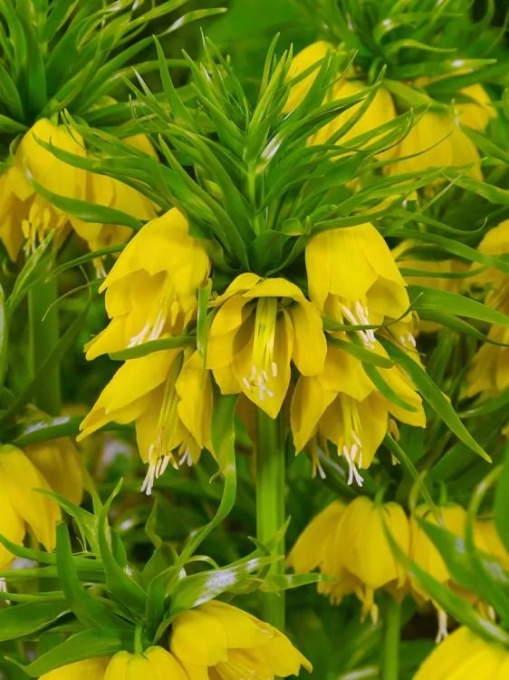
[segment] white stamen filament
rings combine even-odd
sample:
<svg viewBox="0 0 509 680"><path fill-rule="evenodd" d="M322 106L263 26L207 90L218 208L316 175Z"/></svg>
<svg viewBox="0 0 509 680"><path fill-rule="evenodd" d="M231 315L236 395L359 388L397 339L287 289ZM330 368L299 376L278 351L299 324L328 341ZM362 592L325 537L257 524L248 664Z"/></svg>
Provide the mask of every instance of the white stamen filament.
<svg viewBox="0 0 509 680"><path fill-rule="evenodd" d="M437 644L441 642L449 635L447 625L448 621L446 612L440 609L437 613L438 626L437 635L435 641Z"/></svg>
<svg viewBox="0 0 509 680"><path fill-rule="evenodd" d="M271 379L278 377L278 367L274 359L274 352L278 307L278 302L276 298L262 298L257 301L253 342L252 362L250 374L242 378L242 383L248 393L257 390L258 401L262 402L266 396L270 399L274 397L274 392L269 386Z"/></svg>
<svg viewBox="0 0 509 680"><path fill-rule="evenodd" d="M348 464L349 468L349 475L347 483L351 485L355 479L358 486L362 487L363 483L363 479L356 467L354 460L358 450L358 447L354 445L354 446L349 449L345 444L342 449L342 454L345 458Z"/></svg>
<svg viewBox="0 0 509 680"><path fill-rule="evenodd" d="M340 305L343 313L350 323L355 326L364 325L369 325L370 322L367 308L362 305L359 301L355 301L355 310L356 314L350 309L344 305ZM364 345L369 348L373 347L376 342L375 334L373 329L356 330L359 335Z"/></svg>
<svg viewBox="0 0 509 680"><path fill-rule="evenodd" d="M164 455L158 457L154 462L150 462L146 475L141 488L141 491L146 493L147 496L151 495L156 478L157 479L162 476L167 468L170 461L170 455Z"/></svg>

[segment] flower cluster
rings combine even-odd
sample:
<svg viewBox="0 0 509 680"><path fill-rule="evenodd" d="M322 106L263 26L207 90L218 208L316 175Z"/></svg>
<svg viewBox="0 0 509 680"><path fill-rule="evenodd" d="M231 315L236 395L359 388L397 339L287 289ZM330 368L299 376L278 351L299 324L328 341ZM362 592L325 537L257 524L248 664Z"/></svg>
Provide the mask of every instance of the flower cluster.
<svg viewBox="0 0 509 680"><path fill-rule="evenodd" d="M418 506L412 516L408 517L403 507L395 502L377 503L364 496L359 496L349 503L335 501L328 505L307 525L289 554L288 563L298 573L305 573L318 568L323 575L331 578L318 583L318 592L328 596L332 604L339 604L345 595L354 594L361 600L363 616L369 613L375 621L379 616L374 596L383 589L399 602L410 593L419 604L429 601L430 597L417 579L408 573L405 567L395 555L387 537L389 532L402 551L416 564L439 583L454 589L473 603L476 597L457 588L442 557L420 524L420 519L442 526L457 537L464 537L467 521L467 513L461 506L454 504L440 506L438 519L427 506ZM494 556L505 566L509 565L509 557L495 530L493 520L484 518L476 521L475 532L477 545L483 552ZM440 624L439 639L447 634L443 613L438 606Z"/></svg>
<svg viewBox="0 0 509 680"><path fill-rule="evenodd" d="M217 600L211 601L177 616L173 621L168 650L161 646L152 646L140 653L121 651L110 657L93 658L62 666L42 676L40 680L78 680L85 677L91 680L134 680L140 678L151 680L170 678L174 680L230 680L234 678L250 677L254 680L272 680L276 677L286 677L298 674L302 665L308 671L312 670L310 663L290 642L287 637L274 628L236 607Z"/></svg>

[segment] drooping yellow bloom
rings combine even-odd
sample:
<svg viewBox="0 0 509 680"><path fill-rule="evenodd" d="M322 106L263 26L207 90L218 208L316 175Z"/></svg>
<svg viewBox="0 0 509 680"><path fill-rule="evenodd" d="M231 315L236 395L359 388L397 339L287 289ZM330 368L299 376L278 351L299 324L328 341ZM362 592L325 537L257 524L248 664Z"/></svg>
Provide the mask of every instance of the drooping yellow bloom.
<svg viewBox="0 0 509 680"><path fill-rule="evenodd" d="M497 345L486 342L482 345L473 358L467 378L466 396L473 396L480 393L486 396L495 396L509 387L509 347L502 346L509 343L509 328L498 324L493 324L488 333L488 339L501 344ZM487 288L486 304L504 313L509 315L509 276L494 267L489 267L484 271L475 275L471 280L476 284ZM505 220L487 233L479 245L478 250L485 255L496 256L507 255L509 251L509 220Z"/></svg>
<svg viewBox="0 0 509 680"><path fill-rule="evenodd" d="M22 543L27 530L32 531L36 539L49 551L53 550L55 546L55 527L61 516L60 509L56 502L45 495L36 491L36 489L51 490L50 485L38 468L23 451L11 445L1 445L0 450L0 487L3 491L0 495L0 532L14 543ZM5 569L13 559L13 555L0 545L0 568Z"/></svg>
<svg viewBox="0 0 509 680"><path fill-rule="evenodd" d="M360 496L345 506L341 503L334 502L318 515L305 530L290 553L289 562L299 574L317 566L323 575L334 577L334 581L326 581L318 583L318 591L329 597L332 603L338 604L346 594L354 593L363 603L363 615L370 614L376 621L378 610L374 600L377 591L384 589L399 601L407 591L408 585L406 572L393 554L386 536L385 524L402 550L408 554L410 537L408 519L402 507L393 502L375 503L367 497ZM317 540L313 540L312 528L317 531ZM305 547L313 557L305 557Z"/></svg>
<svg viewBox="0 0 509 680"><path fill-rule="evenodd" d="M198 459L203 447L211 450L210 433L212 406L212 387L209 373L203 369L203 361L197 353L189 354L178 348L150 353L143 357L126 361L112 378L80 426L79 441L110 422L124 424L134 422L140 456L149 466L143 489L150 493L155 479L162 474L170 462L174 465L185 462L190 464ZM178 453L178 463L173 453Z"/></svg>
<svg viewBox="0 0 509 680"><path fill-rule="evenodd" d="M159 646L152 646L141 654L132 654L125 651L121 651L114 655L108 665L104 680L189 680L181 665L171 653Z"/></svg>
<svg viewBox="0 0 509 680"><path fill-rule="evenodd" d="M292 86L290 92L288 99L285 105L284 111L289 112L293 111L303 100L312 86L319 72L321 60L333 49L332 45L324 41L318 41L311 44L302 50L293 57L288 74L289 81L295 79L313 66L316 66L311 72L297 83Z"/></svg>
<svg viewBox="0 0 509 680"><path fill-rule="evenodd" d="M107 657L99 657L76 662L59 667L41 676L39 680L104 680L107 667L110 659Z"/></svg>
<svg viewBox="0 0 509 680"><path fill-rule="evenodd" d="M179 335L196 313L198 288L206 281L210 270L210 262L203 242L189 236L187 220L176 208L146 224L128 244L112 268L99 290L106 291L105 299L106 309L111 322L102 332L86 345L88 359L92 359L104 353L117 351L158 338L167 333Z"/></svg>
<svg viewBox="0 0 509 680"><path fill-rule="evenodd" d="M480 165L480 155L475 145L467 136L451 115L426 110L416 121L414 125L398 146L396 150L397 160L386 167L386 171L393 175L405 173L419 173L435 168L442 168L462 166L472 166L465 170L467 175L482 182L483 177Z"/></svg>
<svg viewBox="0 0 509 680"><path fill-rule="evenodd" d="M93 658L65 665L41 676L40 680L189 680L183 668L170 652L159 646L154 646L147 649L141 654L133 654L126 651L121 651L110 657Z"/></svg>
<svg viewBox="0 0 509 680"><path fill-rule="evenodd" d="M476 83L463 88L457 92L471 101L458 101L454 103L454 111L456 116L460 123L480 132L483 132L491 120L497 117L495 108L489 96L484 88L481 84Z"/></svg>
<svg viewBox="0 0 509 680"><path fill-rule="evenodd" d="M360 146L356 143L348 144L357 137L372 132L377 128L395 119L397 115L392 97L386 89L380 87L366 110L350 129L344 132L336 142L340 147L364 148L371 145L379 139L381 135L371 135L368 142L364 141ZM338 115L321 129L309 140L311 144L326 144L357 112L362 105L362 101L357 103ZM358 95L365 89L366 85L358 80L341 79L332 89L329 96L331 101L339 100ZM394 147L376 154L377 158L381 160L392 159L396 154L398 150Z"/></svg>
<svg viewBox="0 0 509 680"><path fill-rule="evenodd" d="M306 247L305 256L310 300L324 313L336 322L357 325L379 325L387 318L395 319L404 315L410 304L405 284L387 244L376 228L370 224L363 224L358 226L328 230L312 237ZM364 344L368 346L374 343L374 330L362 330L359 334Z"/></svg>
<svg viewBox="0 0 509 680"><path fill-rule="evenodd" d="M66 164L40 145L36 138L65 151L84 157L86 153L81 136L73 130L72 134L66 127L54 124L47 119L39 119L21 140L16 150L12 165L0 177L0 238L4 244L11 259L15 260L24 242L31 251L51 230L59 230L64 237L69 227L69 216L49 203L38 194L27 177L27 173L48 190L69 198L77 198L83 200L85 195L84 172Z"/></svg>
<svg viewBox="0 0 509 680"><path fill-rule="evenodd" d="M413 680L506 680L509 676L509 651L502 646L492 642L488 642L471 631L466 627L460 627L439 644L424 661L415 675Z"/></svg>
<svg viewBox="0 0 509 680"><path fill-rule="evenodd" d="M480 518L475 521L474 529L474 533L476 545L480 550L499 560L503 565L506 570L509 570L509 555L499 535L493 518Z"/></svg>
<svg viewBox="0 0 509 680"><path fill-rule="evenodd" d="M32 463L44 477L52 489L75 504L80 505L83 495L83 467L77 450L73 442L66 437L39 443L35 443L24 447L24 452Z"/></svg>
<svg viewBox="0 0 509 680"><path fill-rule="evenodd" d="M111 177L90 172L86 172L84 177L85 185L85 193L84 200L118 210L134 217L142 221L147 222L156 218L155 206L148 198L130 186ZM74 229L79 236L87 242L90 252L112 245L124 243L128 239L132 232L130 228L120 225L86 222L71 215L71 222ZM139 134L122 140L139 151L156 158L155 151L146 135Z"/></svg>
<svg viewBox="0 0 509 680"><path fill-rule="evenodd" d="M380 375L390 388L404 400L414 411L408 410L386 398L369 378L359 360L343 348L329 344L323 372L319 376L299 377L292 399L290 421L296 451L307 450L313 454L313 440L333 442L337 446L338 454L343 456L349 465L349 484L354 480L362 486L362 478L356 468L368 468L390 425L391 416L402 422L421 427L425 426L425 416L421 399L406 374L396 365L389 368L376 368ZM371 349L382 356L388 356L376 340Z"/></svg>
<svg viewBox="0 0 509 680"><path fill-rule="evenodd" d="M291 643L287 637L275 628L234 606L218 601L213 600L178 615L173 622L170 640L170 650L186 671L189 680L238 680L242 678L251 678L255 680L272 680L276 677L286 677L299 674L301 666L311 672L311 664Z"/></svg>
<svg viewBox="0 0 509 680"><path fill-rule="evenodd" d="M419 259L409 251L413 248L420 246L416 241L405 240L391 251L400 269L414 270L420 274L404 275L405 284L433 288L440 290L459 293L465 284L465 279L458 275L468 272L468 265L458 260L452 259L441 260ZM438 331L444 326L431 321L420 319L416 329L420 332L429 333Z"/></svg>
<svg viewBox="0 0 509 680"><path fill-rule="evenodd" d="M218 296L212 304L217 308L208 336L206 366L211 369L223 395L244 392L246 397L273 418L278 415L289 387L292 361L300 375L316 375L322 372L326 353L326 343L319 312L296 285L282 278L263 279L254 274L244 273L237 277L222 295Z"/></svg>
<svg viewBox="0 0 509 680"><path fill-rule="evenodd" d="M424 518L427 522L437 525L437 520L427 506L420 506L415 510L415 514L410 520L410 558L441 584L452 585L451 576L443 559L434 544L418 523L417 518ZM467 516L465 509L455 503L439 507L441 520L443 528L457 536L464 537ZM416 579L410 579L413 596L420 602L430 600L429 596Z"/></svg>
<svg viewBox="0 0 509 680"><path fill-rule="evenodd" d="M324 41L318 41L306 47L293 58L288 75L290 80L296 78L314 66L310 73L292 86L284 110L291 113L305 98L312 86L318 74L323 59L334 50L332 45ZM338 139L336 143L340 146L357 148L357 144L349 145L354 138L369 132L395 119L397 115L392 97L386 89L380 87L368 107L359 120ZM360 94L367 87L361 80L348 79L345 74L338 73L338 81L334 83L324 97L324 103L333 102ZM336 132L349 121L363 103L359 102L339 114L316 133L308 139L310 144L326 144ZM394 148L376 154L379 159L392 158L396 152ZM379 136L375 135L370 138L369 142L363 142L360 148L364 148L376 141Z"/></svg>

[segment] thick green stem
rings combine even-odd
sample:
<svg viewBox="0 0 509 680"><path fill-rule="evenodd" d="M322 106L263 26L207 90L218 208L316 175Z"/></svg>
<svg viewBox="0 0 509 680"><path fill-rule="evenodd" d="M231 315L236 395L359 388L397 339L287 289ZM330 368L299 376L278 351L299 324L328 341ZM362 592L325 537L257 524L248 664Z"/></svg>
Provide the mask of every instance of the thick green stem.
<svg viewBox="0 0 509 680"><path fill-rule="evenodd" d="M260 410L258 416L257 453L257 537L260 542L265 544L269 542L281 528L285 521L285 455L278 421L270 418ZM261 611L263 620L271 624L280 630L284 630L285 622L285 605L284 592L279 593L261 593ZM269 574L283 574L285 568L283 559L270 566ZM276 546L276 554L284 555L285 547L283 538Z"/></svg>
<svg viewBox="0 0 509 680"><path fill-rule="evenodd" d="M382 664L382 672L381 676L382 680L398 680L399 676L399 654L401 619L401 605L395 601L392 597L387 596L384 607L382 611L383 617L383 631Z"/></svg>
<svg viewBox="0 0 509 680"><path fill-rule="evenodd" d="M29 323L30 358L30 371L32 376L36 375L42 362L58 343L59 337L59 318L57 306L54 304L58 297L57 282L56 276L46 281L40 281L30 288L28 295ZM61 405L60 374L59 364L47 369L45 380L36 389L33 396L33 401L38 408L51 415L59 415Z"/></svg>

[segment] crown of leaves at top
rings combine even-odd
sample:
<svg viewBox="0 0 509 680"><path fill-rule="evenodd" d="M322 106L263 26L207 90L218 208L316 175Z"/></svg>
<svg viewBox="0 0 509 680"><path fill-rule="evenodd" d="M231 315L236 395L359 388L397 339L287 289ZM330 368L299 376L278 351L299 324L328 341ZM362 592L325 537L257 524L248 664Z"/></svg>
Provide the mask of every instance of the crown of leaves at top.
<svg viewBox="0 0 509 680"><path fill-rule="evenodd" d="M158 34L164 37L190 22L224 10L218 9L194 10L173 20L167 19L167 15L187 3L187 0L168 0L155 7L152 2L136 2L132 0L72 0L3 0L0 4L0 134L9 138L3 141L9 143L13 135L26 130L39 118L52 116L65 109L95 125L114 125L131 118L128 103L116 103L112 98L123 88L123 78L133 73L130 66L152 42L152 36L146 37L146 27L150 22L163 20L165 27ZM154 61L143 60L135 64L138 72L145 73L154 67Z"/></svg>

